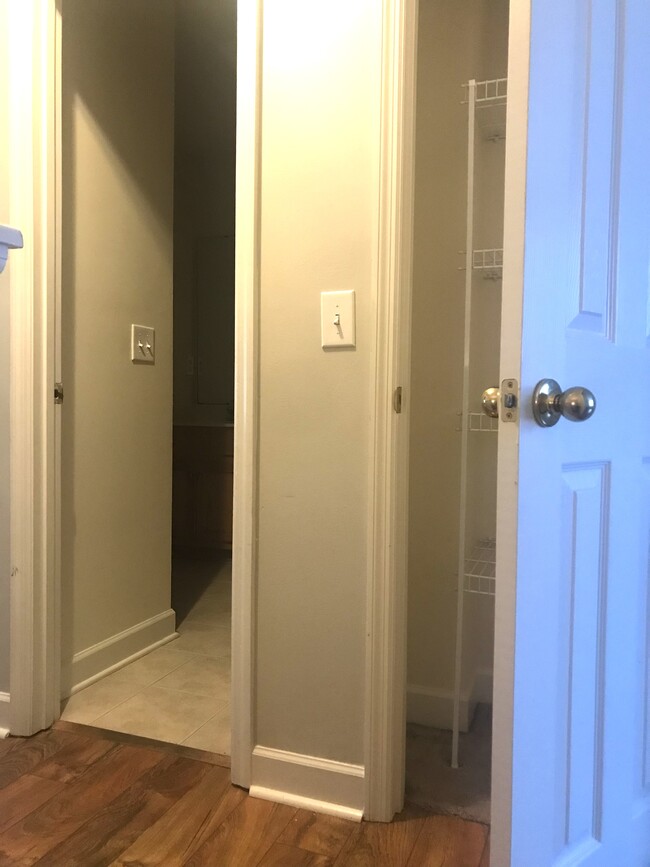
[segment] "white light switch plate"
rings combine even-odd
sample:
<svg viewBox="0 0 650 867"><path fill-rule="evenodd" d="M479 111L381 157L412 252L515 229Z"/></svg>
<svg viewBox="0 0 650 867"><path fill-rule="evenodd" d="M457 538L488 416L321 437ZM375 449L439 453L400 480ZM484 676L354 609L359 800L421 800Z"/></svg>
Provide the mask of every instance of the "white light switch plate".
<svg viewBox="0 0 650 867"><path fill-rule="evenodd" d="M155 364L155 329L153 328L132 324L131 329L131 360L136 363Z"/></svg>
<svg viewBox="0 0 650 867"><path fill-rule="evenodd" d="M323 348L343 347L347 348L356 346L355 290L347 290L321 293L321 342Z"/></svg>

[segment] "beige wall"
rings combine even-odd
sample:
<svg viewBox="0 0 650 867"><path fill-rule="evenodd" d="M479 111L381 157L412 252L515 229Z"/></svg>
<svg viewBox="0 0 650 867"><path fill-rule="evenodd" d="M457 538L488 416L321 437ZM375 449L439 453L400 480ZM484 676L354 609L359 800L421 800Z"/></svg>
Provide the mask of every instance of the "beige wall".
<svg viewBox="0 0 650 867"><path fill-rule="evenodd" d="M376 256L375 208L377 195L378 125L381 4L371 0L315 2L280 0L265 6L263 67L260 472L259 580L257 654L257 744L352 763L363 761L364 653L368 497L373 339L373 262ZM320 291L349 288L357 291L357 351L324 352L320 345Z"/></svg>
<svg viewBox="0 0 650 867"><path fill-rule="evenodd" d="M170 608L170 537L171 475L173 90L174 0L64 0L63 55L63 369L66 395L63 413L63 573L64 665L71 655ZM156 366L136 366L130 360L130 323L156 327Z"/></svg>
<svg viewBox="0 0 650 867"><path fill-rule="evenodd" d="M465 249L467 162L467 109L462 104L462 82L506 76L508 0L420 0L419 28L412 368L409 581L408 682L448 697L453 689L458 535L460 444L458 413L462 404L464 286L463 257L457 253ZM482 389L497 384L500 301L500 285L479 279L475 280L473 350L472 410L477 410ZM503 144L477 146L478 191L475 248L502 246ZM496 435L471 434L469 536L494 535ZM492 669L493 602L466 594L465 685L469 687L477 670Z"/></svg>
<svg viewBox="0 0 650 867"><path fill-rule="evenodd" d="M197 306L196 280L200 248L220 249L219 237L234 238L236 61L236 0L176 0L176 126L174 216L174 421L178 424L218 424L232 420L234 377L234 281L221 279L219 273L210 273L209 282L217 296L210 308L212 340L210 357L197 358L197 326L200 316L205 323L206 311ZM200 360L203 374L211 376L218 403L197 402L197 379ZM224 335L216 318L228 320Z"/></svg>
<svg viewBox="0 0 650 867"><path fill-rule="evenodd" d="M0 277L0 692L9 692L9 580L10 570L9 547L9 321L9 263ZM0 223L7 224L9 220L9 206L8 123L0 123ZM7 34L8 0L0 0L0 106L6 107L8 98L8 57Z"/></svg>

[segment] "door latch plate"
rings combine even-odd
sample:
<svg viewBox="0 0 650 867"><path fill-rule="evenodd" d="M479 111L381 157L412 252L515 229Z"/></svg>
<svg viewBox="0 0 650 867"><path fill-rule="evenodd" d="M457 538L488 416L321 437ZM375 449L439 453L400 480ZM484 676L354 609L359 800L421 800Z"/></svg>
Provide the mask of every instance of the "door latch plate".
<svg viewBox="0 0 650 867"><path fill-rule="evenodd" d="M500 392L501 394L501 411L500 418L503 423L517 422L519 415L519 391L517 379L506 379L502 381Z"/></svg>

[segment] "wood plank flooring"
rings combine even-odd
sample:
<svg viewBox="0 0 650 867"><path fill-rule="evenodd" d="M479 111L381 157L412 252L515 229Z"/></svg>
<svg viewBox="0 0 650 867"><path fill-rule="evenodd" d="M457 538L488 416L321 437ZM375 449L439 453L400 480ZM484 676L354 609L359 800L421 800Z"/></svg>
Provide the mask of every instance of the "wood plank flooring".
<svg viewBox="0 0 650 867"><path fill-rule="evenodd" d="M248 797L246 792L231 785L227 758L67 723L58 725L29 739L11 738L0 742L0 867L157 867L391 867L489 867L489 844L487 827L452 817L430 815L416 807L409 807L390 824L354 823Z"/></svg>

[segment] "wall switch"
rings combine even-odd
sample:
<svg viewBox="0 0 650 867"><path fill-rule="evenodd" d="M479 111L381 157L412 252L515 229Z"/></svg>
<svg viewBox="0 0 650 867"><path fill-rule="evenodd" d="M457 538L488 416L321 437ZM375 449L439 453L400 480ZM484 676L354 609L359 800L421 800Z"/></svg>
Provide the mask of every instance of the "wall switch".
<svg viewBox="0 0 650 867"><path fill-rule="evenodd" d="M323 348L350 348L356 346L355 290L346 290L345 291L321 292L321 343Z"/></svg>
<svg viewBox="0 0 650 867"><path fill-rule="evenodd" d="M131 329L131 360L136 363L155 364L155 329L153 328L132 324Z"/></svg>

